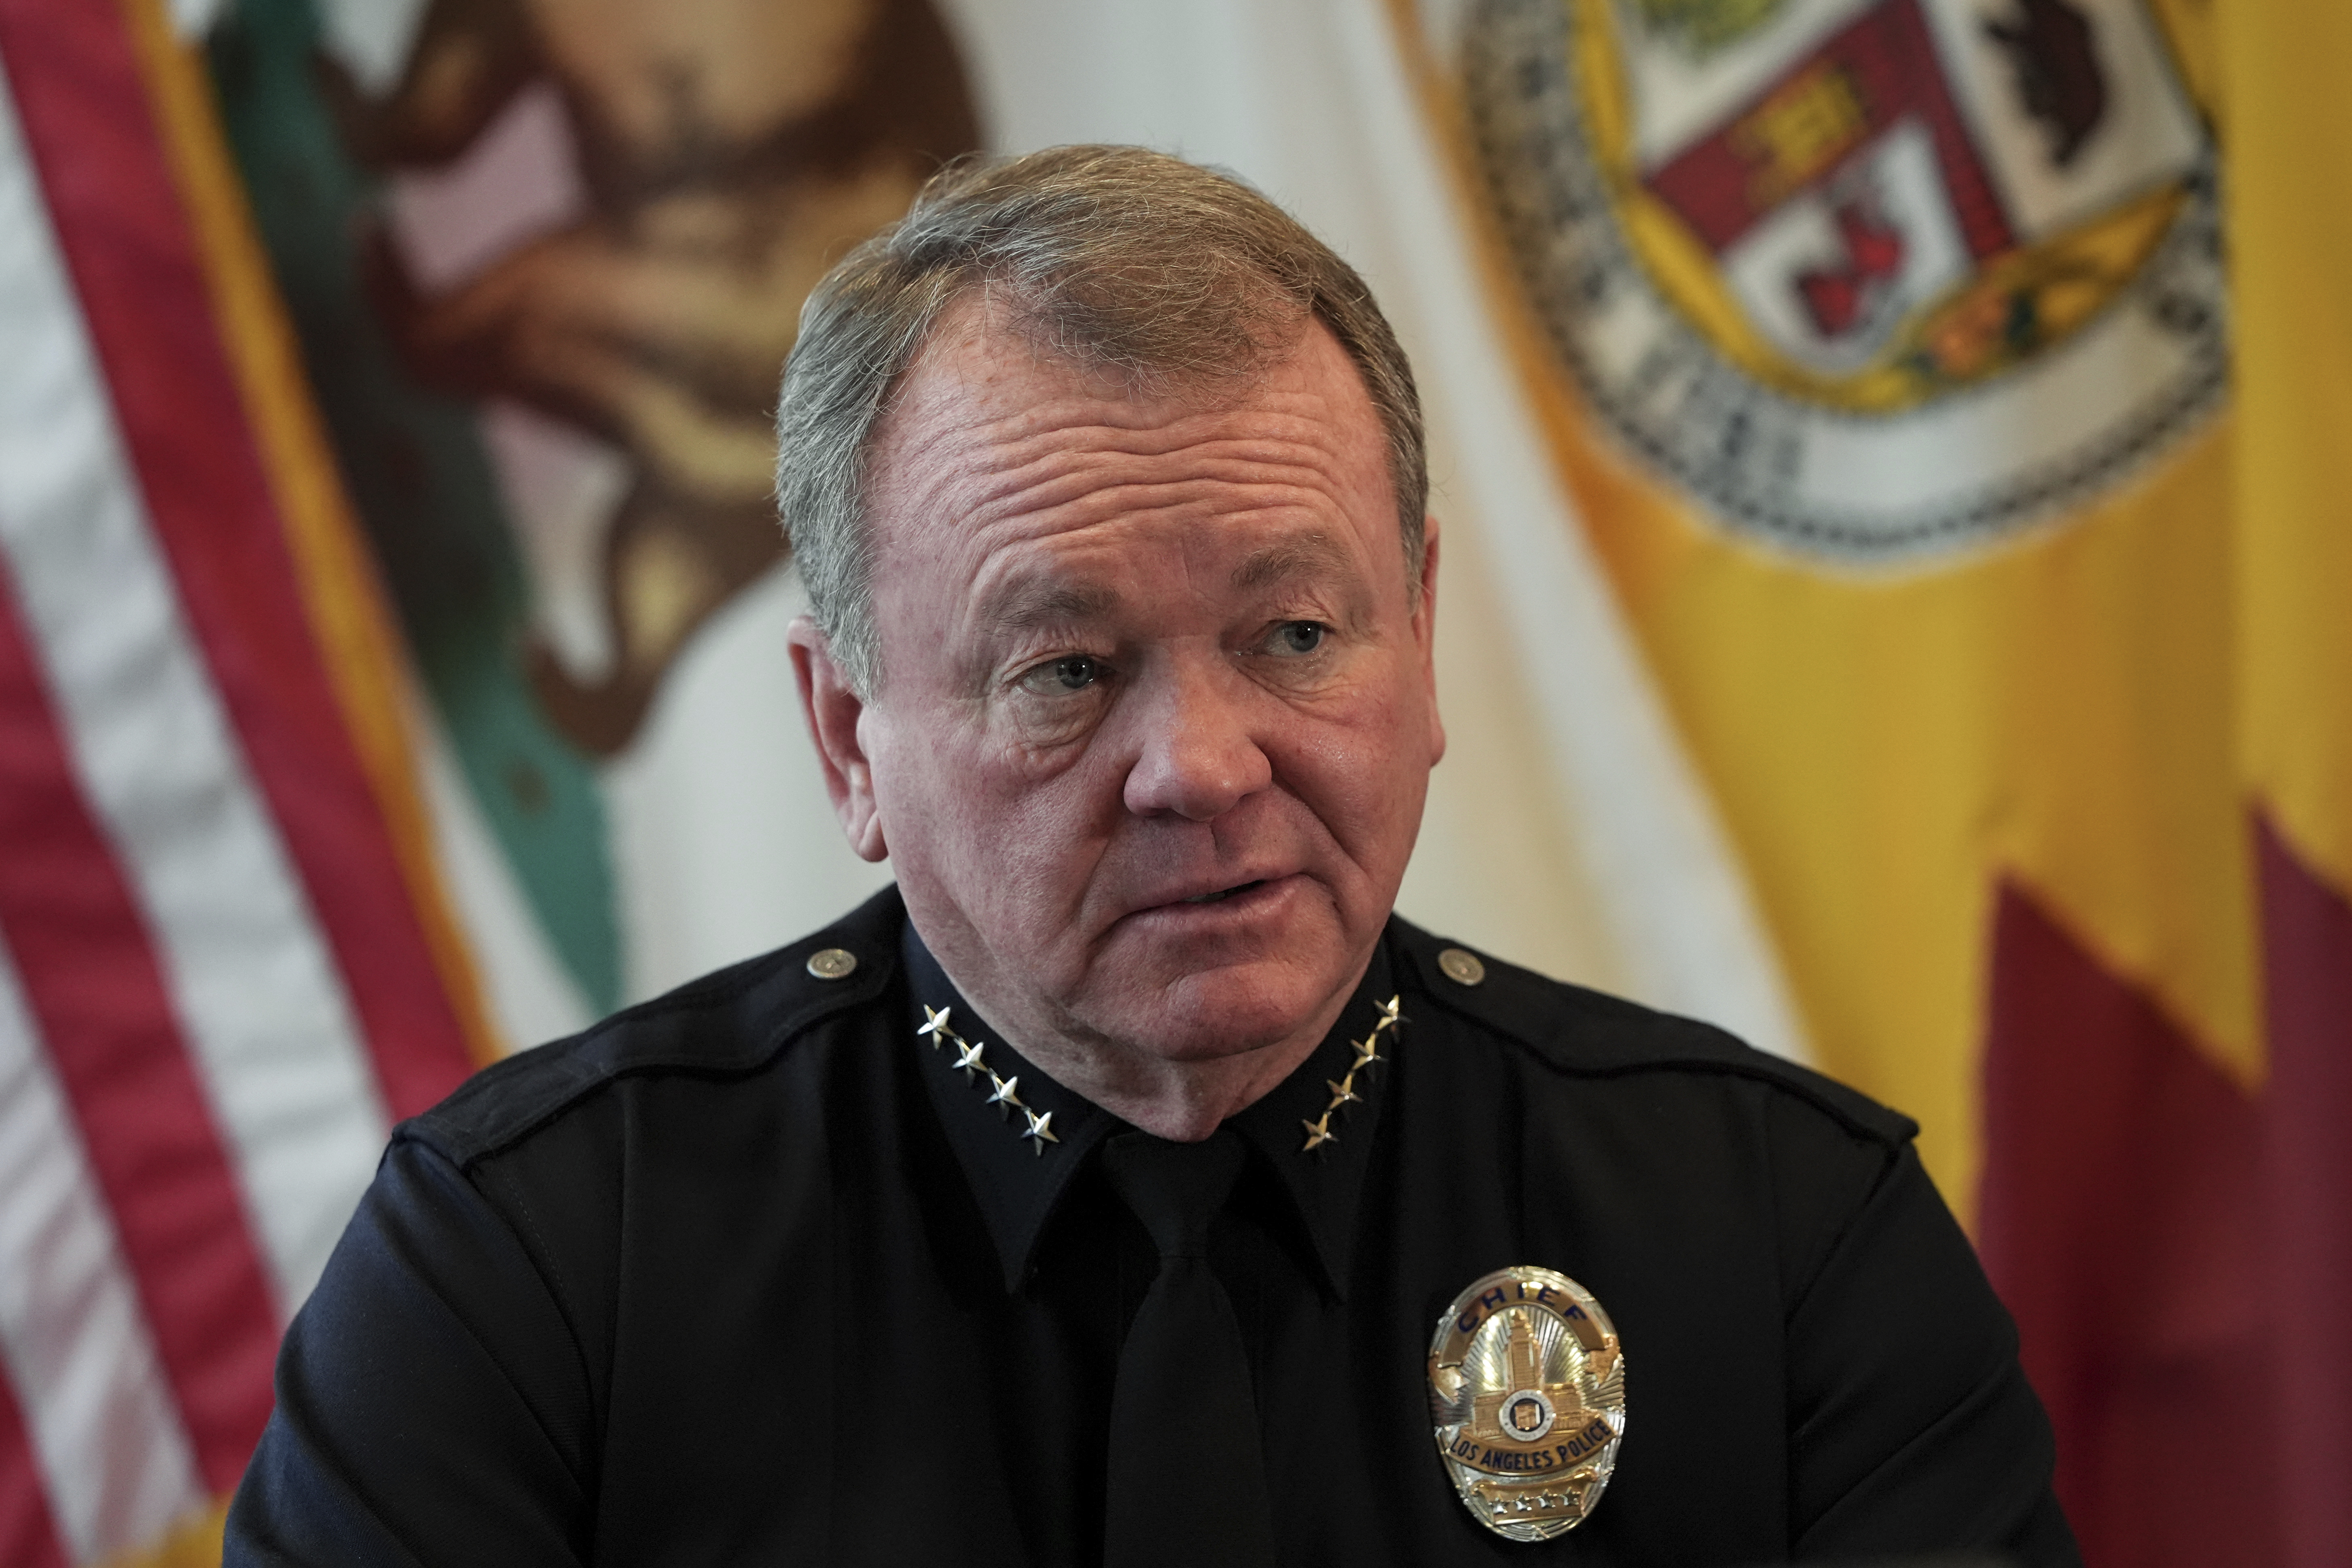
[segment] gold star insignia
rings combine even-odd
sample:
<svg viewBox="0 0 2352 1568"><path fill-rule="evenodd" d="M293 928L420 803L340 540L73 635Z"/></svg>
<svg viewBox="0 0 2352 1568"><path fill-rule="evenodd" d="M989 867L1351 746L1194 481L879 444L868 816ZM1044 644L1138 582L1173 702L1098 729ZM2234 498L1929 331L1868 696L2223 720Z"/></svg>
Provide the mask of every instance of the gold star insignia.
<svg viewBox="0 0 2352 1568"><path fill-rule="evenodd" d="M1059 1142L1058 1137L1049 1129L1053 1112L1049 1111L1041 1115L1024 1106L1023 1110L1027 1121L1027 1128L1020 1136L1033 1142L1033 1152L1041 1157L1045 1142Z"/></svg>
<svg viewBox="0 0 2352 1568"><path fill-rule="evenodd" d="M1391 996L1386 1003L1379 1005L1380 1018L1375 1026L1375 1032L1381 1027L1393 1027L1401 1024L1401 994Z"/></svg>
<svg viewBox="0 0 2352 1568"><path fill-rule="evenodd" d="M1332 1112L1328 1110L1321 1118L1311 1121L1301 1121L1307 1134L1303 1151L1312 1151L1326 1143L1338 1142L1337 1134L1330 1130L1328 1125Z"/></svg>
<svg viewBox="0 0 2352 1568"><path fill-rule="evenodd" d="M953 1068L964 1071L969 1084L979 1073L989 1073L994 1077L982 1059L985 1042L967 1043L958 1040L959 1055Z"/></svg>
<svg viewBox="0 0 2352 1568"><path fill-rule="evenodd" d="M952 1032L949 1026L951 1008L932 1009L926 1005L923 1008L926 1021L917 1031L919 1037L930 1037L935 1050Z"/></svg>
<svg viewBox="0 0 2352 1568"><path fill-rule="evenodd" d="M1362 1042L1350 1042L1357 1057L1349 1070L1350 1079L1356 1072L1364 1070L1385 1060L1378 1052L1379 1034L1376 1030Z"/></svg>
<svg viewBox="0 0 2352 1568"><path fill-rule="evenodd" d="M1352 1084L1354 1074L1351 1070L1341 1081L1327 1080L1327 1087L1333 1096L1329 1109L1335 1110L1346 1103L1361 1102L1361 1097L1353 1090Z"/></svg>
<svg viewBox="0 0 2352 1568"><path fill-rule="evenodd" d="M997 1079L992 1073L992 1092L987 1097L986 1103L998 1106L1001 1116L1009 1115L1010 1109L1018 1108L1026 1109L1016 1094L1017 1076Z"/></svg>

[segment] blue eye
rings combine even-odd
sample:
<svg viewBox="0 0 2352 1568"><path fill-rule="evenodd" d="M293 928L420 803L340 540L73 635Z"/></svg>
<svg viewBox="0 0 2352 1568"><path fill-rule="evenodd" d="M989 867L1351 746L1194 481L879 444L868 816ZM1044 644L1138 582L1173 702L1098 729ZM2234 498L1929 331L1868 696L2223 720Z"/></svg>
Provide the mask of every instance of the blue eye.
<svg viewBox="0 0 2352 1568"><path fill-rule="evenodd" d="M1274 652L1294 656L1309 655L1319 648L1327 631L1321 624L1309 621L1286 622L1276 629L1273 641Z"/></svg>
<svg viewBox="0 0 2352 1568"><path fill-rule="evenodd" d="M1073 654L1034 668L1022 677L1020 684L1029 690L1043 695L1073 693L1084 690L1097 683L1105 672L1103 663L1089 656Z"/></svg>

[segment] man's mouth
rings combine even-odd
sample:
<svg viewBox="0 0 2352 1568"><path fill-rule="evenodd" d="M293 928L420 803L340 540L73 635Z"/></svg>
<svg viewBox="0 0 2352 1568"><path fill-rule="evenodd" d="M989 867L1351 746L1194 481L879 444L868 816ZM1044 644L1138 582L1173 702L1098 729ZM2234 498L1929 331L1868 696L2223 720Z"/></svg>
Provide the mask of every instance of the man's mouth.
<svg viewBox="0 0 2352 1568"><path fill-rule="evenodd" d="M1218 902L1263 885L1263 879L1250 881L1183 900L1186 904L1206 904Z"/></svg>

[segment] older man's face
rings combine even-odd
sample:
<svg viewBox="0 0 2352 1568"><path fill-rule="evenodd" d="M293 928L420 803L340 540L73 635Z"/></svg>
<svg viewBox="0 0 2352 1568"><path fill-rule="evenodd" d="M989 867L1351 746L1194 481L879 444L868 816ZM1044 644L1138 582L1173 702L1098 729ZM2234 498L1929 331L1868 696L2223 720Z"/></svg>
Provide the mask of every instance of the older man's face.
<svg viewBox="0 0 2352 1568"><path fill-rule="evenodd" d="M856 713L857 752L843 796L853 839L869 854L887 849L918 928L977 1005L1034 1047L1045 1032L1095 1051L1197 1063L1323 1032L1362 970L1391 904L1418 830L1429 770L1443 751L1431 664L1431 594L1412 594L1379 424L1356 370L1326 329L1311 327L1290 359L1256 382L1145 402L985 328L975 310L949 324L905 382L874 447L875 602L885 669L880 691Z"/></svg>

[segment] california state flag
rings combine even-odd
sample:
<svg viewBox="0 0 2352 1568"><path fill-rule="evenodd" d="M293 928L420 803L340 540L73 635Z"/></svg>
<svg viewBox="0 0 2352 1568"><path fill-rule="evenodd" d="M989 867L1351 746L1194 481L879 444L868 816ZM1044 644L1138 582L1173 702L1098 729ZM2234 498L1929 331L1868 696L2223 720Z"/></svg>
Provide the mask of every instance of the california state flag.
<svg viewBox="0 0 2352 1568"><path fill-rule="evenodd" d="M2352 26L2330 8L2248 0L1476 0L1415 25L1423 73L1525 351L1517 370L1665 697L1738 845L1823 1067L1920 1117L1927 1161L1973 1226L2061 1436L2061 1491L2093 1563L2352 1562L2352 332L2341 290L2348 124L2329 72L2352 57Z"/></svg>

